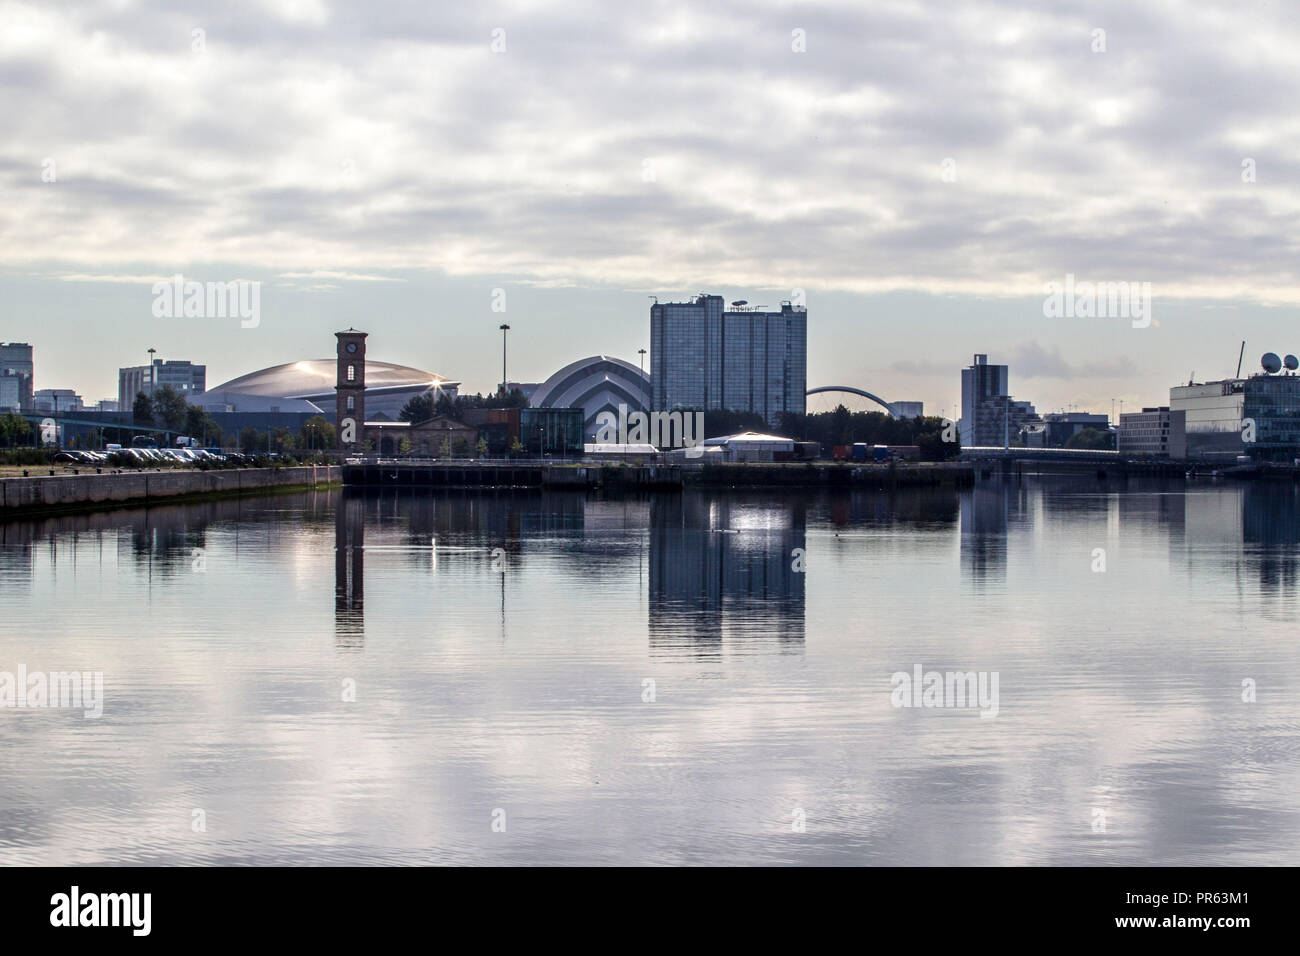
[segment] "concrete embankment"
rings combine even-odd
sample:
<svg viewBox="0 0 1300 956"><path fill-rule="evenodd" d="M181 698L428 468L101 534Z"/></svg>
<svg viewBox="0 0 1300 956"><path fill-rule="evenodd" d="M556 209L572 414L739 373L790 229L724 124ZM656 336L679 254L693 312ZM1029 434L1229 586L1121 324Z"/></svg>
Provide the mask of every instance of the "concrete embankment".
<svg viewBox="0 0 1300 956"><path fill-rule="evenodd" d="M223 496L306 489L341 482L341 475L338 466L307 465L292 467L209 470L186 470L0 478L0 516L45 512L146 504L156 501Z"/></svg>

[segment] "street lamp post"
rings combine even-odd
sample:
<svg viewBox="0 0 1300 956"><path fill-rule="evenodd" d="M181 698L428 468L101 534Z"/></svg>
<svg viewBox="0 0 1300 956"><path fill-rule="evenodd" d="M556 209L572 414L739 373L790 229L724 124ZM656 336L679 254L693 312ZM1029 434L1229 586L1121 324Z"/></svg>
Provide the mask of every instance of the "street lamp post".
<svg viewBox="0 0 1300 956"><path fill-rule="evenodd" d="M507 372L507 334L511 327L509 324L502 323L499 327L503 334L503 372L501 388L502 397L504 398L507 390L507 383L508 379Z"/></svg>
<svg viewBox="0 0 1300 956"><path fill-rule="evenodd" d="M640 348L638 352L640 359L640 370L643 380L644 378L644 358L647 352L646 348ZM644 387L643 382L639 382L638 385Z"/></svg>

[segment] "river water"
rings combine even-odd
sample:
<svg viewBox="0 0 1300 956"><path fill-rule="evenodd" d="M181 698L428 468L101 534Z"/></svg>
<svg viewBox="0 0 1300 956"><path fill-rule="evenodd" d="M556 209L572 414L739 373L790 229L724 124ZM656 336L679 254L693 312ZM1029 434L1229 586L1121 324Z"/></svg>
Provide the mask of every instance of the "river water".
<svg viewBox="0 0 1300 956"><path fill-rule="evenodd" d="M0 523L0 677L74 671L102 675L102 714L17 700L0 707L0 863L202 863L1295 864L1300 850L1300 654L1297 645L1300 522L1294 485L1098 480L1093 477L985 481L973 489L827 494L696 492L610 500L541 492L359 496L322 492ZM955 698L949 673L968 675L984 694ZM924 707L931 671L940 687Z"/></svg>

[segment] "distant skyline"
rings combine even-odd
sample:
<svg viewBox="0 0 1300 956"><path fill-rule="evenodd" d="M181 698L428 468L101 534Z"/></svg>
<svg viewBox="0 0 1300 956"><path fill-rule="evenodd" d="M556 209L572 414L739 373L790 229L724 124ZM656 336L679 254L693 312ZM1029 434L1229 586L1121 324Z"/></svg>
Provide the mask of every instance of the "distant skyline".
<svg viewBox="0 0 1300 956"><path fill-rule="evenodd" d="M1295 118L1300 11L1284 4L1204 3L1135 10L1125 3L985 3L940 10L900 3L799 6L757 3L637 8L487 3L434 15L419 1L362 8L309 0L237 0L216 11L201 3L0 3L0 338L36 346L36 388L75 388L89 402L116 395L116 368L146 362L146 351L207 364L210 386L269 364L329 356L333 331L352 325L372 332L373 358L427 368L483 392L500 379L500 321L510 322L510 378L537 382L574 359L603 352L634 362L649 342L649 294L675 300L702 291L773 305L802 288L809 308L808 385L850 384L955 417L960 371L977 351L1010 368L1012 394L1046 412L1070 405L1099 412L1167 403L1170 385L1233 374L1241 338L1250 371L1263 351L1300 352L1300 121ZM1138 330L1122 319L1045 318L1043 285L1066 277L1152 283L1155 324ZM261 322L153 317L150 284L178 272L198 281L261 280ZM491 310L496 288L507 290L506 313Z"/></svg>

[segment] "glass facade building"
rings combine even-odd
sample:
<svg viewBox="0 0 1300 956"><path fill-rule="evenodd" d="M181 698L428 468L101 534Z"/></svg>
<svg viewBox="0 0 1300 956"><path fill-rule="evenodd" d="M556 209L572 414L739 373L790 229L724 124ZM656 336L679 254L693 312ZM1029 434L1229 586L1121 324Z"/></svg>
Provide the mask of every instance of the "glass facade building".
<svg viewBox="0 0 1300 956"><path fill-rule="evenodd" d="M1283 374L1279 375L1256 375L1246 380L1244 390L1243 413L1246 420L1255 424L1254 442L1248 444L1247 452L1255 458L1278 461L1291 461L1300 456L1300 376Z"/></svg>
<svg viewBox="0 0 1300 956"><path fill-rule="evenodd" d="M807 313L804 307L782 302L780 312L735 309L726 311L722 296L701 294L688 303L655 303L651 308L651 363L652 409L663 411L677 409L749 411L759 413L771 427L778 427L782 413L805 414L807 350Z"/></svg>
<svg viewBox="0 0 1300 956"><path fill-rule="evenodd" d="M32 406L34 394L34 376L33 349L30 344L24 343L0 343L0 410L28 409Z"/></svg>
<svg viewBox="0 0 1300 956"><path fill-rule="evenodd" d="M1221 459L1245 454L1260 460L1291 461L1300 456L1300 375L1284 374L1258 374L1245 379L1233 379L1175 387L1170 389L1170 410L1185 412L1186 458Z"/></svg>

